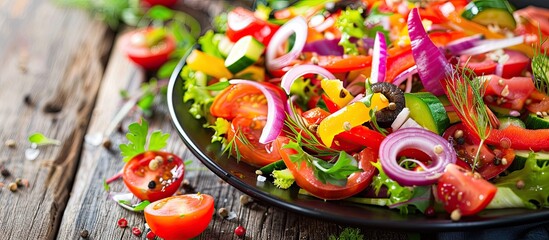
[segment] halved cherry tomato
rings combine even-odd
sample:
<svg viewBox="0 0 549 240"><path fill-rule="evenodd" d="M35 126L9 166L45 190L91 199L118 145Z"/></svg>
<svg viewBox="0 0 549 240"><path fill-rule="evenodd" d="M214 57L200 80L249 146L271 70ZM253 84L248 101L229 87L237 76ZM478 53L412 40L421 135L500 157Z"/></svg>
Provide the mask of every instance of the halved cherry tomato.
<svg viewBox="0 0 549 240"><path fill-rule="evenodd" d="M176 45L175 40L172 36L168 35L163 36L159 39L155 39L154 41L147 43L147 39L151 37L152 34L158 33L159 29L150 27L150 28L139 29L125 33L124 33L120 40L122 48L130 60L148 70L153 70L158 68L168 60L170 55L175 49Z"/></svg>
<svg viewBox="0 0 549 240"><path fill-rule="evenodd" d="M523 107L525 102L531 94L535 89L534 83L530 77L514 77L509 79L501 78L495 75L489 75L485 77L489 79L486 85L485 99L490 103L498 103L496 98L501 98L505 99L505 102L501 102L498 106L517 110L521 110ZM491 96L493 99L486 98L486 96Z"/></svg>
<svg viewBox="0 0 549 240"><path fill-rule="evenodd" d="M438 198L442 202L445 209L448 213L452 213L455 210L459 210L460 215L463 216L473 215L484 209L488 205L495 195L497 189L494 185L480 177L476 177L473 173L454 164L447 165L445 173L438 179L437 189L436 193Z"/></svg>
<svg viewBox="0 0 549 240"><path fill-rule="evenodd" d="M266 46L267 46L270 40L279 27L278 25L272 24L265 21L256 17L251 11L241 7L237 7L228 13L227 18L227 25L226 36L233 42L237 42L241 38L247 35L252 35L256 39L261 42Z"/></svg>
<svg viewBox="0 0 549 240"><path fill-rule="evenodd" d="M512 163L515 157L514 150L509 148L502 148L498 146L491 149L486 145L482 145L479 157L479 161L477 164L476 171L485 179L491 179L497 176L508 168ZM478 142L465 127L462 123L451 125L443 134L443 138L448 140L452 139L454 149L455 149L459 160L463 161L469 165L470 170L474 164L474 159L479 146ZM462 131L463 133L462 139L456 139L455 136L456 131ZM502 159L505 158L506 164L502 164Z"/></svg>
<svg viewBox="0 0 549 240"><path fill-rule="evenodd" d="M130 191L138 198L142 200L148 200L151 202L171 196L177 191L183 179L185 166L182 160L177 156L167 152L149 151L134 157L125 164L122 177L125 184ZM155 168L151 169L150 161L158 161ZM155 158L160 160L161 161L155 160Z"/></svg>
<svg viewBox="0 0 549 240"><path fill-rule="evenodd" d="M472 56L468 55L461 55L460 58L459 63L462 67L466 66L470 69L474 71L474 72L477 76L481 76L485 75L494 74L496 70L497 64L496 62L495 62L484 54L481 54Z"/></svg>
<svg viewBox="0 0 549 240"><path fill-rule="evenodd" d="M232 120L230 129L227 134L227 141L232 141L236 144L236 148L233 147L233 150L238 151L241 157L241 160L251 165L261 167L281 159L277 149L273 148L273 144L269 143L265 144L259 143L259 139L266 121L266 117L262 116L259 116L254 118L241 117L237 117ZM240 137L245 137L245 140Z"/></svg>
<svg viewBox="0 0 549 240"><path fill-rule="evenodd" d="M148 205L144 210L145 219L152 231L158 236L166 240L176 240L191 239L199 235L207 228L213 216L214 208L214 200L211 195L197 193L199 194L188 194L175 196L159 200Z"/></svg>
<svg viewBox="0 0 549 240"><path fill-rule="evenodd" d="M530 58L529 58L521 52L512 50L507 50L503 51L509 56L509 59L503 64L502 69L502 77L505 78L510 78L520 76L522 76L522 72L530 65Z"/></svg>
<svg viewBox="0 0 549 240"><path fill-rule="evenodd" d="M242 116L252 118L259 116L266 116L268 110L266 98L260 90L255 87L248 84L236 84L230 86L222 91L221 93L216 96L210 108L210 113L215 117L221 117L230 120L238 116ZM284 102L286 98L286 95L281 88L272 84L264 81L262 84L276 92L278 92Z"/></svg>
<svg viewBox="0 0 549 240"><path fill-rule="evenodd" d="M351 174L348 178L346 186L339 186L328 183L323 183L315 177L314 171L306 161L295 162L290 159L290 155L297 153L292 149L282 148L284 141L278 138L275 142L274 147L280 149L280 154L287 167L292 173L296 180L296 184L314 196L322 199L333 200L343 199L354 195L365 189L371 182L376 169L371 163L373 161L377 161L377 153L370 149L366 148L360 152L357 158L358 166L363 171Z"/></svg>

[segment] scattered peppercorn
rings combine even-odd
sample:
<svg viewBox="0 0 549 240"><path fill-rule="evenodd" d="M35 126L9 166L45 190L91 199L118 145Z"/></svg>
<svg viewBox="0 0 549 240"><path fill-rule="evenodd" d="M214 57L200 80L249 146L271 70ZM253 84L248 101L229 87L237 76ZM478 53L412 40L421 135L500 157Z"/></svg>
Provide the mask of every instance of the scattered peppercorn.
<svg viewBox="0 0 549 240"><path fill-rule="evenodd" d="M436 213L434 207L432 206L428 206L425 210L424 212L425 216L430 217L434 217Z"/></svg>
<svg viewBox="0 0 549 240"><path fill-rule="evenodd" d="M218 211L218 215L223 218L227 218L229 213L229 211L225 208L219 208Z"/></svg>
<svg viewBox="0 0 549 240"><path fill-rule="evenodd" d="M18 187L23 187L23 183L21 178L16 178L15 182Z"/></svg>
<svg viewBox="0 0 549 240"><path fill-rule="evenodd" d="M141 236L142 232L141 231L138 227L133 227L132 229L132 233L136 236Z"/></svg>
<svg viewBox="0 0 549 240"><path fill-rule="evenodd" d="M151 189L157 188L156 187L156 182L154 181L150 181L148 184L148 188Z"/></svg>
<svg viewBox="0 0 549 240"><path fill-rule="evenodd" d="M11 172L8 170L4 168L2 168L2 170L0 172L3 177L7 177L11 176Z"/></svg>
<svg viewBox="0 0 549 240"><path fill-rule="evenodd" d="M12 139L9 139L5 141L5 146L11 148L15 148L16 146L16 141Z"/></svg>
<svg viewBox="0 0 549 240"><path fill-rule="evenodd" d="M110 150L112 146L112 141L110 139L106 139L102 142L104 143L102 144L104 148Z"/></svg>
<svg viewBox="0 0 549 240"><path fill-rule="evenodd" d="M83 230L80 232L80 236L85 239L87 239L89 237L89 233L88 230Z"/></svg>
<svg viewBox="0 0 549 240"><path fill-rule="evenodd" d="M174 157L170 155L170 156L167 157L168 162L171 162L169 163L173 162L174 158Z"/></svg>
<svg viewBox="0 0 549 240"><path fill-rule="evenodd" d="M237 237L242 237L246 234L246 230L243 226L240 226L236 227L234 231L235 235L239 236Z"/></svg>
<svg viewBox="0 0 549 240"><path fill-rule="evenodd" d="M117 221L117 225L121 228L126 228L128 224L128 222L125 218L121 218Z"/></svg>
<svg viewBox="0 0 549 240"><path fill-rule="evenodd" d="M156 234L154 232L150 231L146 234L146 239L147 239L151 240L156 238Z"/></svg>
<svg viewBox="0 0 549 240"><path fill-rule="evenodd" d="M11 182L8 186L8 188L11 190L9 191L16 192L17 190L17 184L13 182Z"/></svg>
<svg viewBox="0 0 549 240"><path fill-rule="evenodd" d="M30 95L31 94L26 94L24 97L24 103L29 106L32 106L33 104L32 99Z"/></svg>
<svg viewBox="0 0 549 240"><path fill-rule="evenodd" d="M461 213L459 209L454 209L456 210L452 211L450 216L452 221L459 221L461 218Z"/></svg>

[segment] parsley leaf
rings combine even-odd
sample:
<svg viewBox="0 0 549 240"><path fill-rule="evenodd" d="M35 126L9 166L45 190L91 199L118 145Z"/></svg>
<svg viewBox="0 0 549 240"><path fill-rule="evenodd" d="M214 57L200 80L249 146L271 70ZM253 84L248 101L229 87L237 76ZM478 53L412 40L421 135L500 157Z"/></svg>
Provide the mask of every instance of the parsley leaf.
<svg viewBox="0 0 549 240"><path fill-rule="evenodd" d="M333 235L329 236L328 240L363 240L364 238L363 234L360 233L360 229L356 228L346 228L340 233L339 237L337 237Z"/></svg>
<svg viewBox="0 0 549 240"><path fill-rule="evenodd" d="M358 164L355 158L343 151L340 152L335 163L331 163L313 156L305 152L299 144L300 138L298 137L298 142L291 141L282 147L292 149L298 152L290 156L290 160L295 163L299 163L303 161L307 161L307 165L313 168L314 174L317 179L323 183L329 183L340 186L345 186L347 182L347 179L352 173L362 171L362 170L358 168Z"/></svg>
<svg viewBox="0 0 549 240"><path fill-rule="evenodd" d="M42 134L37 132L33 134L28 137L29 142L35 144L39 146L48 145L60 145L60 141L58 140L49 138Z"/></svg>
<svg viewBox="0 0 549 240"><path fill-rule="evenodd" d="M133 157L137 155L146 151L146 147L148 134L149 125L147 121L141 118L141 125L137 122L130 124L128 128L130 130L126 135L126 137L130 143L120 145L121 155L124 156L123 161L127 162ZM170 135L166 133L166 134L159 131L154 131L151 135L149 139L149 143L148 150L159 150L163 148L167 145L167 141Z"/></svg>

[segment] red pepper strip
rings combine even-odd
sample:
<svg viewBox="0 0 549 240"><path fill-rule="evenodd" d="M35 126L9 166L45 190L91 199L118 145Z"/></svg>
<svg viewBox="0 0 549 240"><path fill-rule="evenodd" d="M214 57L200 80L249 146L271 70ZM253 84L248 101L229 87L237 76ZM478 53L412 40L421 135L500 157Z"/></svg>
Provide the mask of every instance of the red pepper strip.
<svg viewBox="0 0 549 240"><path fill-rule="evenodd" d="M349 72L349 71L363 68L371 66L372 58L371 56L366 56L361 55L357 56L353 56L345 58L339 59L341 60L331 62L327 62L323 64L319 62L319 65L324 67L327 70L333 73Z"/></svg>
<svg viewBox="0 0 549 240"><path fill-rule="evenodd" d="M505 145L510 144L511 148L520 150L547 151L549 150L549 129L538 129L536 130L526 129L512 125L502 130L494 129L491 130L490 134L486 140L486 143L490 144L499 145Z"/></svg>
<svg viewBox="0 0 549 240"><path fill-rule="evenodd" d="M363 126L356 126L349 131L345 131L337 135L337 138L341 141L349 142L371 148L373 150L378 153L381 142L386 138L382 134L376 131L372 130L367 127Z"/></svg>
<svg viewBox="0 0 549 240"><path fill-rule="evenodd" d="M389 57L387 61L387 71L385 81L392 82L396 76L405 70L415 65L415 61L412 54L411 48L409 45L399 49L401 51L394 50L394 56L389 50Z"/></svg>
<svg viewBox="0 0 549 240"><path fill-rule="evenodd" d="M337 104L330 99L326 94L322 94L321 97L325 104L327 108L330 113L333 113L339 110L340 108Z"/></svg>

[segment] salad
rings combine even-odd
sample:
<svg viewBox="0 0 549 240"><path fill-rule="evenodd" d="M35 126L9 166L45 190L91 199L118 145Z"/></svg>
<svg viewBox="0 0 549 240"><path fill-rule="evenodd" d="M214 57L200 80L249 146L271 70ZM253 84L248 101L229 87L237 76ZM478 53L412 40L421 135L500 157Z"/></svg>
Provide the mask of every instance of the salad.
<svg viewBox="0 0 549 240"><path fill-rule="evenodd" d="M183 101L192 103L190 114L206 121L204 127L214 130L212 140L223 143L223 150L240 161L258 167L257 173L281 188L297 187L301 193L325 200L344 200L398 209L404 214L420 212L429 216L438 211L446 211L452 220L457 221L463 216L474 215L485 209L502 208L549 208L549 58L547 54L549 29L549 10L532 7L516 10L507 0L389 1L343 1L266 1L253 11L239 7L217 17L215 29L207 32L199 39L199 48L190 50L181 74L185 90Z"/></svg>

